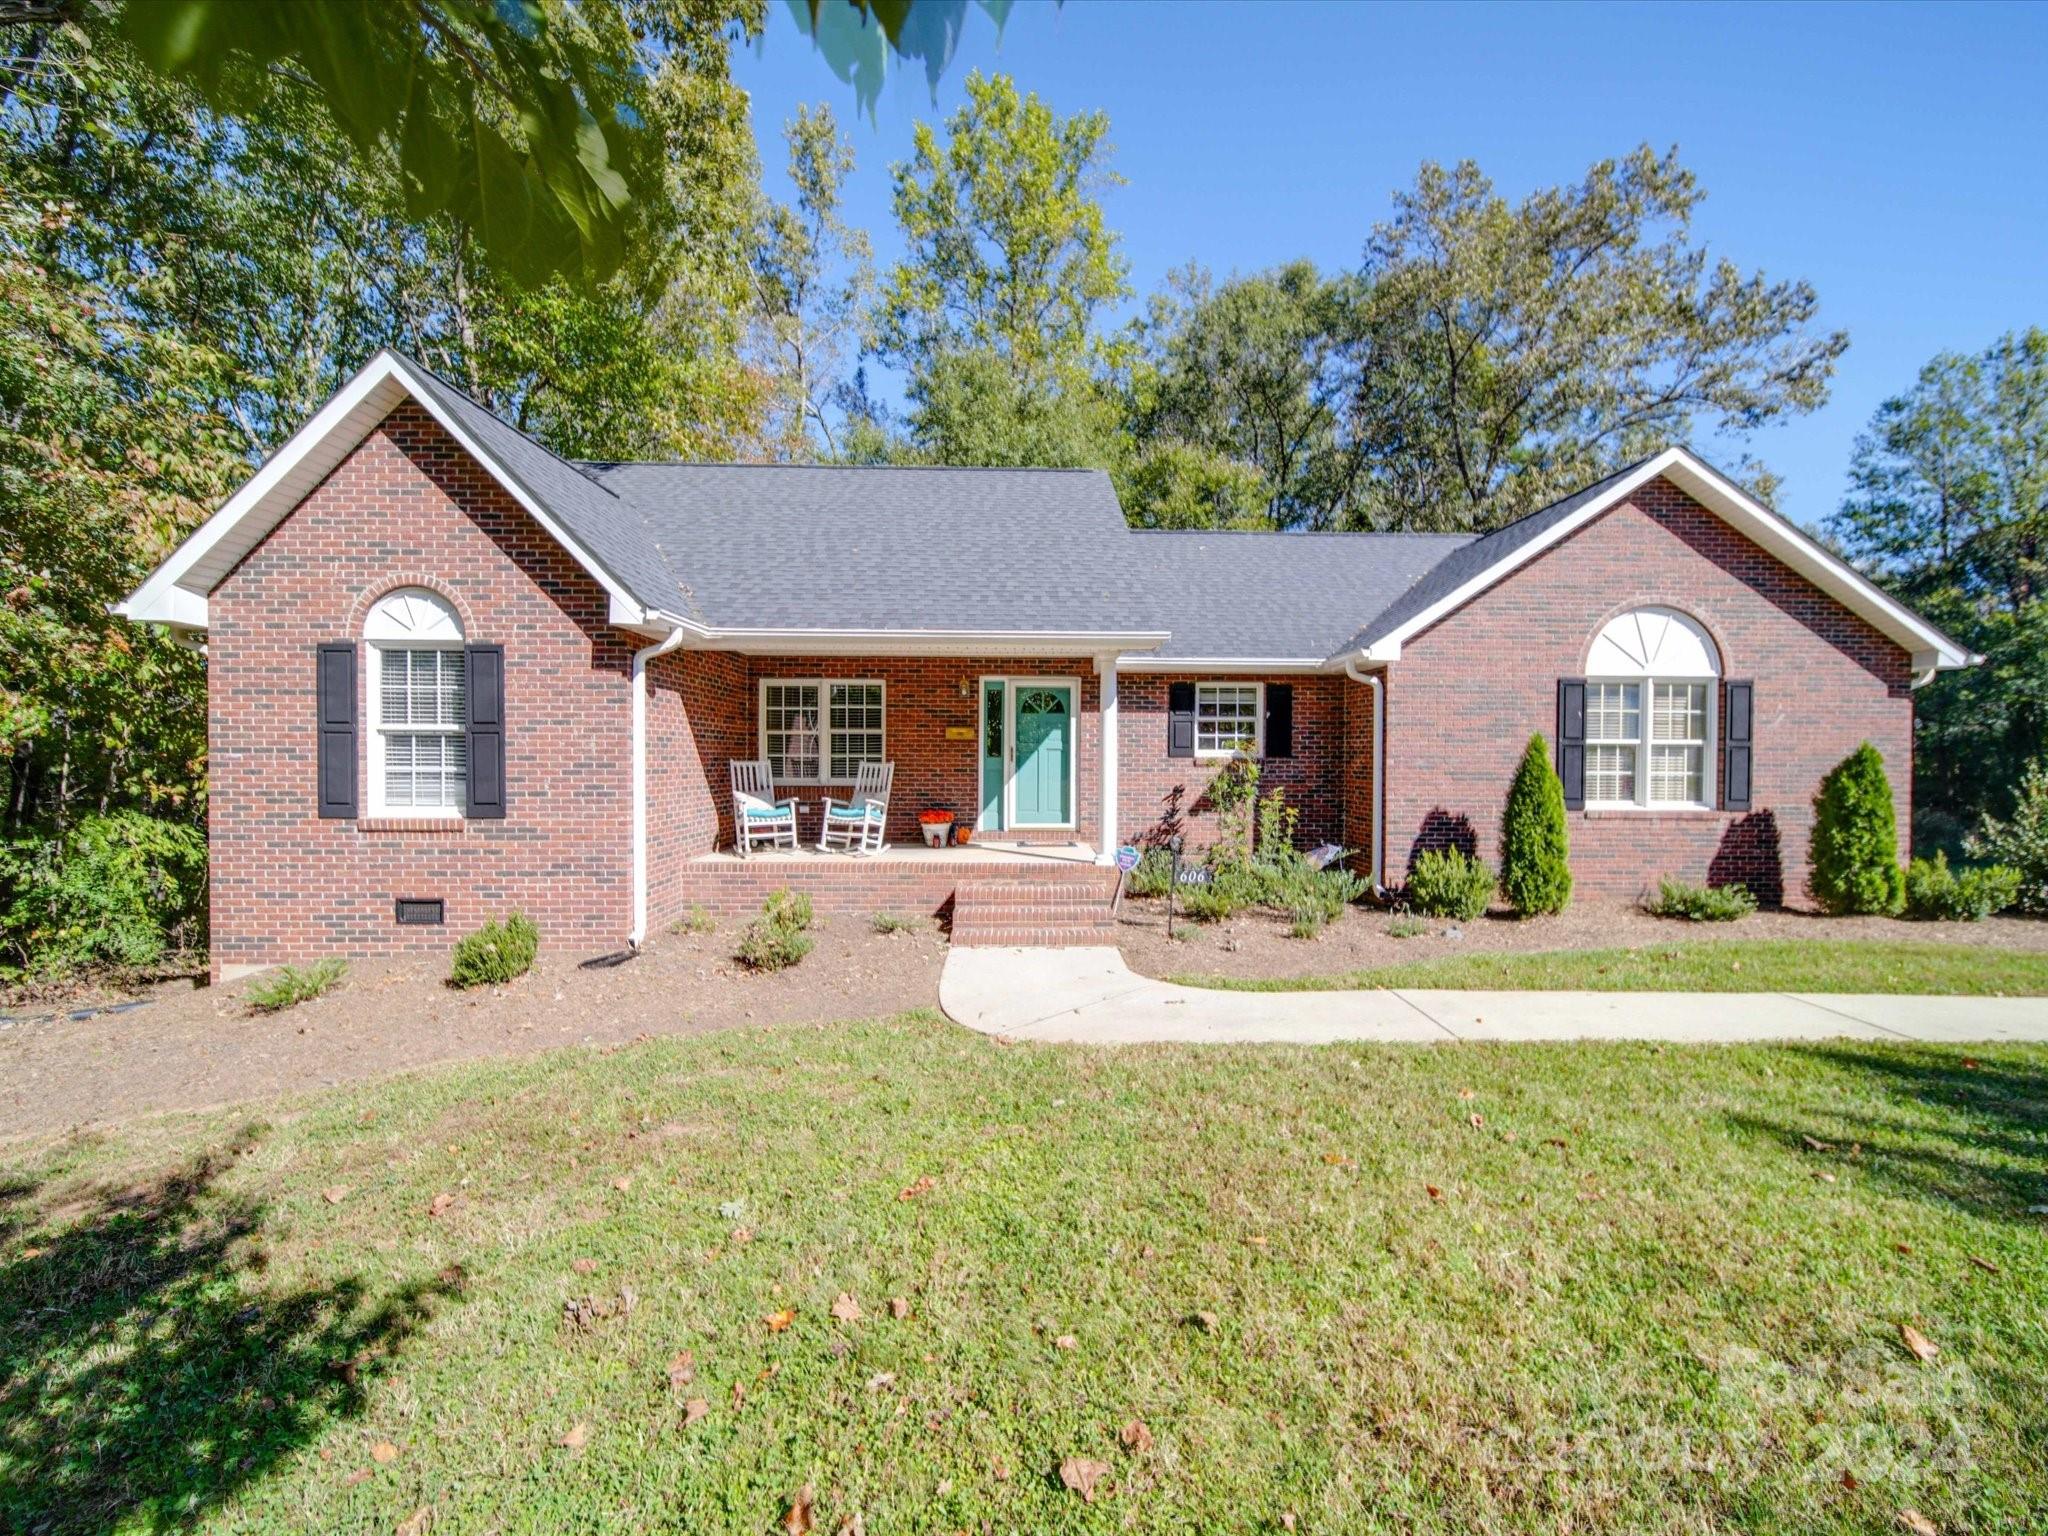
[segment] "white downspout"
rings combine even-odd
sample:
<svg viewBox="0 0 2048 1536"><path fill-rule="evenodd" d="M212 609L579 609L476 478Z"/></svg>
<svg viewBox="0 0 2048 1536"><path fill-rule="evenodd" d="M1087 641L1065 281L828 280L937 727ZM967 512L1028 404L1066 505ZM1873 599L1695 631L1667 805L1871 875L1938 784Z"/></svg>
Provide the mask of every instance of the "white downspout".
<svg viewBox="0 0 2048 1536"><path fill-rule="evenodd" d="M1098 850L1096 863L1104 865L1115 864L1118 833L1119 758L1119 691L1118 656L1099 656L1096 665L1099 676L1100 760L1100 833L1102 846Z"/></svg>
<svg viewBox="0 0 2048 1536"><path fill-rule="evenodd" d="M1345 676L1368 687L1372 695L1373 725L1373 765L1372 820L1369 879L1376 891L1383 885L1382 857L1384 816L1385 711L1382 678L1377 674L1362 673L1357 670L1355 658L1347 658L1344 663Z"/></svg>
<svg viewBox="0 0 2048 1536"><path fill-rule="evenodd" d="M670 631L662 640L634 652L630 670L631 696L631 804L632 926L626 941L630 949L637 952L644 942L647 919L648 880L647 873L646 707L646 665L655 658L676 649L686 637L681 628Z"/></svg>

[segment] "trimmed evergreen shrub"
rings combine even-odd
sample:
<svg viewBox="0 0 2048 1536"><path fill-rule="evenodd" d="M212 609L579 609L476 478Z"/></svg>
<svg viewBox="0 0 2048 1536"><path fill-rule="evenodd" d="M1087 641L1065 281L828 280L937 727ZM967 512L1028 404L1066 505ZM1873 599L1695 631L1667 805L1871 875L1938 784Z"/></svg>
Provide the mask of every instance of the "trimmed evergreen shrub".
<svg viewBox="0 0 2048 1536"><path fill-rule="evenodd" d="M1532 735L1509 789L1502 825L1500 888L1509 905L1521 916L1562 912L1569 903L1572 887L1566 812L1561 783L1552 768L1544 737Z"/></svg>
<svg viewBox="0 0 2048 1536"><path fill-rule="evenodd" d="M1905 877L1905 915L1916 920L1945 921L1976 921L2014 904L2021 889L2021 873L2010 866L1994 865L1951 872L1945 853L1938 850L1933 860L1913 859Z"/></svg>
<svg viewBox="0 0 2048 1536"><path fill-rule="evenodd" d="M345 962L335 957L326 957L306 967L286 965L262 974L253 981L246 995L251 1006L263 1012L281 1011L323 995L339 982L347 969Z"/></svg>
<svg viewBox="0 0 2048 1536"><path fill-rule="evenodd" d="M539 934L534 922L516 909L501 922L495 918L457 943L453 952L450 981L458 988L507 983L528 972L536 958Z"/></svg>
<svg viewBox="0 0 2048 1536"><path fill-rule="evenodd" d="M1971 857L1993 861L2016 870L2019 877L2018 906L2029 913L2048 913L2048 758L2031 763L2022 775L2012 816L2003 821L1984 815L1977 830L1965 840L1964 849Z"/></svg>
<svg viewBox="0 0 2048 1536"><path fill-rule="evenodd" d="M1658 894L1643 901L1644 910L1656 916L1702 921L1733 921L1752 914L1759 903L1745 886L1735 883L1718 887L1697 885L1667 877L1660 882Z"/></svg>
<svg viewBox="0 0 2048 1536"><path fill-rule="evenodd" d="M1469 921L1483 915L1495 889L1495 874L1482 862L1456 848L1426 851L1418 857L1408 879L1407 898L1414 909L1427 915Z"/></svg>
<svg viewBox="0 0 2048 1536"><path fill-rule="evenodd" d="M1881 754L1867 740L1824 777L1815 800L1816 821L1809 852L1811 892L1823 909L1836 915L1897 913L1904 899L1904 874L1898 863L1894 805Z"/></svg>
<svg viewBox="0 0 2048 1536"><path fill-rule="evenodd" d="M744 931L736 956L740 963L755 971L776 972L797 963L813 949L814 941L807 931L814 917L809 895L783 888L771 893L764 902L762 912Z"/></svg>

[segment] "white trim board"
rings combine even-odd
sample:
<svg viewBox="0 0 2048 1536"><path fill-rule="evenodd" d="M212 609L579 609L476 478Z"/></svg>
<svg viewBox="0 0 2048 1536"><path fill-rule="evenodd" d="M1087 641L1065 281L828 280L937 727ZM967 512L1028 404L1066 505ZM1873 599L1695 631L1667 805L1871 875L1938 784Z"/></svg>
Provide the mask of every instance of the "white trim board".
<svg viewBox="0 0 2048 1536"><path fill-rule="evenodd" d="M1982 659L1890 597L1847 564L1682 447L1670 448L1650 459L1596 497L1418 613L1349 653L1357 662L1380 664L1399 660L1403 644L1620 503L1652 479L1666 477L1700 504L1911 653L1922 682L1935 671L1975 665Z"/></svg>
<svg viewBox="0 0 2048 1536"><path fill-rule="evenodd" d="M643 606L593 554L572 537L520 481L480 447L440 405L404 359L385 349L364 366L322 409L271 456L225 504L186 538L130 597L115 606L115 613L139 622L161 622L187 631L207 628L207 594L405 399L415 400L609 594L612 622L638 625L649 618Z"/></svg>

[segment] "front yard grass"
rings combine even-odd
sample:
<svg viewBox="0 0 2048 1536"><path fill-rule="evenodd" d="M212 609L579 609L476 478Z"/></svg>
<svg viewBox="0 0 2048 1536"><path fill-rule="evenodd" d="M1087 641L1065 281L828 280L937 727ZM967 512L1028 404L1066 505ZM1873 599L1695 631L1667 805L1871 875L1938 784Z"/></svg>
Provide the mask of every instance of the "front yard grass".
<svg viewBox="0 0 2048 1536"><path fill-rule="evenodd" d="M1915 1508L1944 1531L2030 1530L2048 1504L2048 1196L2048 1049L1830 1045L1681 1048L1635 1045L1080 1049L1003 1044L915 1015L826 1029L750 1030L450 1069L312 1098L269 1117L176 1118L8 1156L0 1191L0 1529L42 1532L768 1532L808 1486L816 1531L1873 1532ZM1939 1349L1918 1359L1903 1327Z"/></svg>
<svg viewBox="0 0 2048 1536"><path fill-rule="evenodd" d="M1681 942L1627 948L1526 953L1484 952L1357 970L1326 977L1249 978L1191 975L1172 978L1188 984L1240 991L1399 989L1887 993L1997 995L2048 995L2048 954L1939 943L1772 939Z"/></svg>

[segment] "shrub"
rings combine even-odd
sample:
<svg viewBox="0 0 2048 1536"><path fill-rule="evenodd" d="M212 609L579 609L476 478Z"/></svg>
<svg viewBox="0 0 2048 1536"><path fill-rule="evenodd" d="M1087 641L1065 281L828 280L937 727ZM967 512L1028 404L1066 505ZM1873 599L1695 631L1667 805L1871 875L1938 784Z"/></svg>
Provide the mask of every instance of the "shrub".
<svg viewBox="0 0 2048 1536"><path fill-rule="evenodd" d="M1510 786L1502 823L1500 889L1511 907L1522 916L1562 912L1568 904L1572 888L1566 815L1561 783L1552 768L1544 737L1532 735Z"/></svg>
<svg viewBox="0 0 2048 1536"><path fill-rule="evenodd" d="M1401 913L1394 916L1387 925L1386 931L1389 937L1399 940L1423 935L1429 930L1429 924L1421 918L1411 913Z"/></svg>
<svg viewBox="0 0 2048 1536"><path fill-rule="evenodd" d="M1292 920L1291 930L1296 937L1313 938L1329 923L1338 919L1349 904L1363 895L1368 888L1364 880L1347 870L1334 869L1322 871L1311 871L1291 883L1281 901Z"/></svg>
<svg viewBox="0 0 2048 1536"><path fill-rule="evenodd" d="M1914 859L1906 870L1904 914L1917 920L1948 921L1976 921L2015 903L2023 881L2019 870L1999 864L1951 872L1945 853L1938 851L1933 860Z"/></svg>
<svg viewBox="0 0 2048 1536"><path fill-rule="evenodd" d="M453 951L450 981L459 988L508 983L529 971L536 958L539 938L536 924L516 909L501 922L492 918L482 928L458 941Z"/></svg>
<svg viewBox="0 0 2048 1536"><path fill-rule="evenodd" d="M1161 845L1145 849L1137 865L1127 879L1127 891L1132 895L1140 897L1156 897L1166 894L1171 878L1172 852Z"/></svg>
<svg viewBox="0 0 2048 1536"><path fill-rule="evenodd" d="M870 921L872 930L877 934L886 935L915 930L923 926L922 920L887 912L878 912L873 914Z"/></svg>
<svg viewBox="0 0 2048 1536"><path fill-rule="evenodd" d="M1214 879L1204 884L1179 887L1180 909L1184 915L1198 922L1214 922L1227 919L1250 904L1236 881L1225 879Z"/></svg>
<svg viewBox="0 0 2048 1536"><path fill-rule="evenodd" d="M251 1006L263 1012L281 1011L321 996L330 990L341 980L347 969L345 962L336 957L326 957L306 967L286 965L264 973L253 980L246 995Z"/></svg>
<svg viewBox="0 0 2048 1536"><path fill-rule="evenodd" d="M1899 910L1904 897L1904 876L1897 859L1895 810L1881 755L1867 740L1825 776L1815 800L1816 821L1809 853L1811 892L1825 911L1837 914L1890 914Z"/></svg>
<svg viewBox="0 0 2048 1536"><path fill-rule="evenodd" d="M1697 885L1667 877L1661 881L1657 894L1644 900L1644 910L1656 916L1702 921L1733 921L1752 914L1758 906L1756 899L1746 887L1738 883L1716 886Z"/></svg>
<svg viewBox="0 0 2048 1536"><path fill-rule="evenodd" d="M204 833L187 823L163 820L132 809L83 818L62 835L18 838L0 847L0 932L16 965L26 973L51 974L97 963L139 968L157 961L168 949L204 943L207 851Z"/></svg>
<svg viewBox="0 0 2048 1536"><path fill-rule="evenodd" d="M811 951L814 941L807 931L814 917L809 896L783 887L767 896L760 916L749 924L743 935L735 957L752 971L776 972L797 963Z"/></svg>
<svg viewBox="0 0 2048 1536"><path fill-rule="evenodd" d="M1985 815L1976 830L1965 839L1964 848L1969 855L2013 868L2020 878L2016 904L2030 913L2048 913L2048 758L2031 763L2022 775L2013 814L2004 822Z"/></svg>
<svg viewBox="0 0 2048 1536"><path fill-rule="evenodd" d="M671 932L701 935L716 931L716 921L707 909L700 904L693 904L685 915L672 926Z"/></svg>
<svg viewBox="0 0 2048 1536"><path fill-rule="evenodd" d="M1479 860L1455 848L1427 851L1420 855L1410 873L1407 894L1409 901L1421 914L1467 921L1484 914L1496 886L1493 872Z"/></svg>

